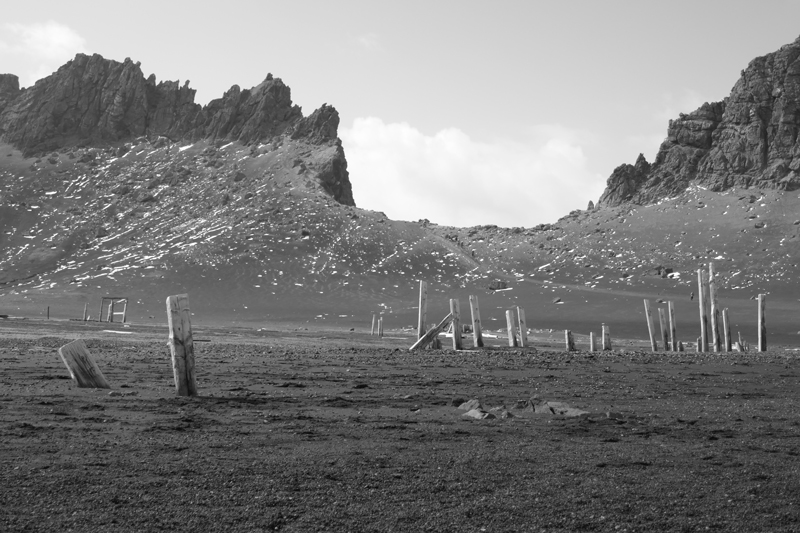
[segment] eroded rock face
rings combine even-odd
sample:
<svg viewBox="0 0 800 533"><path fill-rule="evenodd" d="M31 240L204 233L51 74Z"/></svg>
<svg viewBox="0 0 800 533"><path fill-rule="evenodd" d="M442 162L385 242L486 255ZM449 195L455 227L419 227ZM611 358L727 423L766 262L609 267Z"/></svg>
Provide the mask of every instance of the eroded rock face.
<svg viewBox="0 0 800 533"><path fill-rule="evenodd" d="M717 192L733 187L751 187L790 190L800 188L800 144L797 139L800 128L800 38L775 52L753 60L741 74L729 97L721 102L706 103L693 112L670 121L667 135L651 167L644 175L635 172L630 165L622 165L613 171L598 205L615 206L625 203L647 204L683 191L692 181Z"/></svg>
<svg viewBox="0 0 800 533"><path fill-rule="evenodd" d="M235 85L220 98L201 106L194 102L195 94L188 81L182 86L173 80L156 83L155 75L145 78L138 64L128 58L122 63L105 59L101 56L79 54L55 73L39 81L32 87L20 91L17 76L0 74L0 140L13 144L27 155L38 154L76 145L108 146L115 145L141 136L164 137L174 141L206 139L241 142L247 144L269 142L282 136L304 140L320 147L315 163L322 169L318 177L337 201L354 206L344 152L337 136L339 117L335 108L326 104L304 119L300 107L292 104L290 88L270 73L260 85L244 90Z"/></svg>

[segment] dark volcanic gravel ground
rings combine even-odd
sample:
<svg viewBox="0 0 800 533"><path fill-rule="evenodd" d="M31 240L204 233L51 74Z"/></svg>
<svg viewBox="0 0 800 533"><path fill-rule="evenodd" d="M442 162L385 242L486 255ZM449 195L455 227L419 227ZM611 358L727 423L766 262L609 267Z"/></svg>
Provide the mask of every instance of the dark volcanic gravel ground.
<svg viewBox="0 0 800 533"><path fill-rule="evenodd" d="M58 357L56 348L76 337L74 329L39 338L3 327L0 331L0 528L4 531L494 531L800 531L800 420L797 416L800 366L793 351L739 354L567 353L536 350L435 351L408 354L405 341L341 336L324 339L286 335L228 337L206 333L212 342L196 344L199 398L175 397L168 352L162 335L133 334L117 341L93 329L86 343L113 387L112 391L76 388ZM516 407L518 401L533 398L560 401L592 413L578 418L541 415ZM483 421L464 418L452 400L479 398L487 408L503 406L514 416Z"/></svg>

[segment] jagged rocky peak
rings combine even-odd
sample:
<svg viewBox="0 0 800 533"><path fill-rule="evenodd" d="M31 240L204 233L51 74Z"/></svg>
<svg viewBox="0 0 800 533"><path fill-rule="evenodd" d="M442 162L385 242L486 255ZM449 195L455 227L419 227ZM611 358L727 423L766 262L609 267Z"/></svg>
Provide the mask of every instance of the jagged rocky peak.
<svg viewBox="0 0 800 533"><path fill-rule="evenodd" d="M721 191L733 187L750 187L791 190L800 188L800 143L797 136L800 131L800 38L775 52L752 60L732 89L731 94L722 101L704 104L696 110L670 121L666 138L660 147L654 162L647 169L637 161L637 165L621 165L614 170L597 205L615 206L627 203L646 204L683 192L692 181L715 191Z"/></svg>

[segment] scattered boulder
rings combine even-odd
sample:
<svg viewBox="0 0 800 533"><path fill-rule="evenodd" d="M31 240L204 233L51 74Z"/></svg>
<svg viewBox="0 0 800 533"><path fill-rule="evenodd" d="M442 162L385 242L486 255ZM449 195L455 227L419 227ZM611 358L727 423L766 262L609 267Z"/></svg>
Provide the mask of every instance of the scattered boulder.
<svg viewBox="0 0 800 533"><path fill-rule="evenodd" d="M473 399L463 403L458 406L458 409L468 411L475 409L483 410L484 409L481 403L478 399Z"/></svg>
<svg viewBox="0 0 800 533"><path fill-rule="evenodd" d="M498 418L494 414L485 411L481 409L472 409L462 415L462 417L477 419L479 420L484 419L493 419Z"/></svg>

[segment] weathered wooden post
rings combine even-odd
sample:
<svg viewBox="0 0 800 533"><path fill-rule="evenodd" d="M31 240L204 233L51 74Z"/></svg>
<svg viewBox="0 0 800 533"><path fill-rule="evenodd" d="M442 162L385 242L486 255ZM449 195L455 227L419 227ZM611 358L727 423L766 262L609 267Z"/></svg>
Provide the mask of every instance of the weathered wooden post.
<svg viewBox="0 0 800 533"><path fill-rule="evenodd" d="M668 305L670 332L670 337L671 347L672 351L678 351L678 343L676 331L676 324L674 311L674 307L672 301L668 301Z"/></svg>
<svg viewBox="0 0 800 533"><path fill-rule="evenodd" d="M427 308L427 282L420 280L419 283L419 301L418 334L418 339L425 335L426 330Z"/></svg>
<svg viewBox="0 0 800 533"><path fill-rule="evenodd" d="M372 320L371 335L375 335L376 325L376 313L373 312L372 315Z"/></svg>
<svg viewBox="0 0 800 533"><path fill-rule="evenodd" d="M575 343L573 335L570 330L565 330L565 339L566 351L570 352L572 351L576 351Z"/></svg>
<svg viewBox="0 0 800 533"><path fill-rule="evenodd" d="M699 353L702 351L702 337L698 337L697 339L696 348L696 352Z"/></svg>
<svg viewBox="0 0 800 533"><path fill-rule="evenodd" d="M122 322L123 323L125 323L127 318L127 311L128 301L126 298L123 303Z"/></svg>
<svg viewBox="0 0 800 533"><path fill-rule="evenodd" d="M463 350L462 335L462 331L460 319L460 308L458 299L450 299L450 311L452 315L453 337L453 350Z"/></svg>
<svg viewBox="0 0 800 533"><path fill-rule="evenodd" d="M758 294L758 352L765 352L767 349L767 334L765 322L765 312L766 294Z"/></svg>
<svg viewBox="0 0 800 533"><path fill-rule="evenodd" d="M378 336L383 338L384 334L384 330L383 317L378 318Z"/></svg>
<svg viewBox="0 0 800 533"><path fill-rule="evenodd" d="M655 352L657 351L657 344L654 333L653 329L652 318L651 314L649 301L646 299L644 299L644 305L647 323L650 342L652 351Z"/></svg>
<svg viewBox="0 0 800 533"><path fill-rule="evenodd" d="M88 303L85 303L83 315L83 320L84 322L88 320Z"/></svg>
<svg viewBox="0 0 800 533"><path fill-rule="evenodd" d="M589 336L589 351L592 352L596 351L595 338L594 333L590 331Z"/></svg>
<svg viewBox="0 0 800 533"><path fill-rule="evenodd" d="M508 345L511 347L517 347L516 330L514 318L514 313L512 309L508 309L506 312L507 325L508 335Z"/></svg>
<svg viewBox="0 0 800 533"><path fill-rule="evenodd" d="M664 349L666 351L670 351L669 333L666 325L665 310L659 307L658 311L660 326L661 335Z"/></svg>
<svg viewBox="0 0 800 533"><path fill-rule="evenodd" d="M469 297L473 330L473 339L474 347L479 348L484 346L482 334L480 314L478 297L471 295Z"/></svg>
<svg viewBox="0 0 800 533"><path fill-rule="evenodd" d="M729 325L728 308L724 308L722 311L723 326L724 348L725 352L730 352L732 343L731 342L731 333Z"/></svg>
<svg viewBox="0 0 800 533"><path fill-rule="evenodd" d="M47 306L47 320L49 320L50 316L50 306Z"/></svg>
<svg viewBox="0 0 800 533"><path fill-rule="evenodd" d="M602 324L602 347L603 351L612 350L612 346L610 334L610 329L608 325Z"/></svg>
<svg viewBox="0 0 800 533"><path fill-rule="evenodd" d="M698 301L700 318L701 334L701 342L698 346L698 351L708 351L708 334L707 330L708 324L708 317L706 311L706 307L705 303L706 299L705 290L705 273L703 269L697 269L698 283Z"/></svg>
<svg viewBox="0 0 800 533"><path fill-rule="evenodd" d="M713 262L709 263L708 281L710 308L711 330L711 342L714 352L720 352L720 346L719 315L718 308L716 282Z"/></svg>
<svg viewBox="0 0 800 533"><path fill-rule="evenodd" d="M427 346L428 344L437 339L438 336L450 323L452 319L452 314L448 314L439 324L428 330L424 336L419 339L411 346L410 351Z"/></svg>
<svg viewBox="0 0 800 533"><path fill-rule="evenodd" d="M101 298L101 303L97 319L99 321L97 322L102 322L102 318L103 314L102 313L105 300L105 298Z"/></svg>
<svg viewBox="0 0 800 533"><path fill-rule="evenodd" d="M68 370L72 378L80 388L111 388L94 360L91 356L85 344L82 340L78 339L59 348L58 353Z"/></svg>
<svg viewBox="0 0 800 533"><path fill-rule="evenodd" d="M115 302L113 298L110 301L108 309L107 320L105 321L109 322L113 322Z"/></svg>
<svg viewBox="0 0 800 533"><path fill-rule="evenodd" d="M197 396L197 389L195 375L195 364L189 305L187 293L168 297L166 301L167 309L169 333L170 337L168 342L171 353L176 391L179 396Z"/></svg>
<svg viewBox="0 0 800 533"><path fill-rule="evenodd" d="M519 335L520 347L525 347L528 345L527 332L527 328L524 308L517 307L517 314L519 330Z"/></svg>

